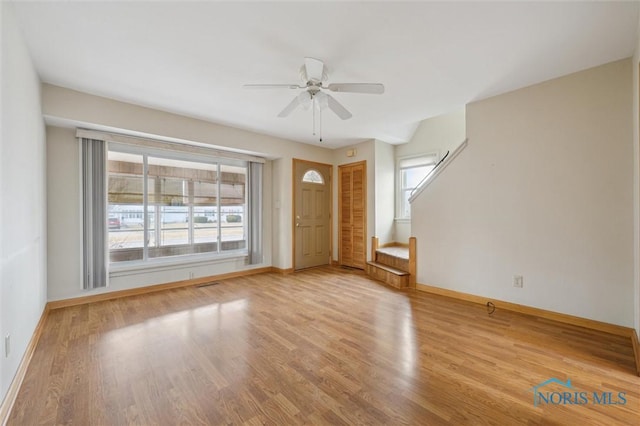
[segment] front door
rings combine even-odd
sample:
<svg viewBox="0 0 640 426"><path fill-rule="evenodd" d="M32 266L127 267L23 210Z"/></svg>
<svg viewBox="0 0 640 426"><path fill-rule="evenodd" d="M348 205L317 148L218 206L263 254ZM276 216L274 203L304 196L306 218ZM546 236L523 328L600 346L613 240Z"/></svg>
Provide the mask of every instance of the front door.
<svg viewBox="0 0 640 426"><path fill-rule="evenodd" d="M331 165L324 164L294 159L294 270L330 264L330 250L331 220Z"/></svg>

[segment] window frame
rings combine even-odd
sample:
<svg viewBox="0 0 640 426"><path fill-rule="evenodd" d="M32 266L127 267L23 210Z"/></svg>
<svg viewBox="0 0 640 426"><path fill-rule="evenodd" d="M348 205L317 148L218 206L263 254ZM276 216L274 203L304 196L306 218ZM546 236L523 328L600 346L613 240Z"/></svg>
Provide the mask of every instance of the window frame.
<svg viewBox="0 0 640 426"><path fill-rule="evenodd" d="M396 159L396 171L395 175L396 179L396 211L395 220L398 222L409 222L411 219L411 215L404 215L404 193L407 191L412 191L417 187L403 187L403 172L413 168L422 167L431 165L435 167L438 163L440 156L439 151L430 151L422 153L398 157ZM403 162L412 164L408 166L403 166ZM420 159L424 159L424 161L419 161Z"/></svg>
<svg viewBox="0 0 640 426"><path fill-rule="evenodd" d="M246 258L249 253L249 223L250 219L248 185L250 161L220 156L218 150L210 155L172 150L162 149L146 146L138 146L126 143L107 141L107 155L111 151L143 156L143 184L144 188L142 210L143 218L143 255L142 259L113 262L108 261L110 275L117 276L128 271L147 270L164 270L173 268L179 265L189 265L201 263L209 263L236 258ZM216 213L219 233L223 213L221 209L220 196L220 171L223 166L243 167L246 171L243 217L243 232L245 244L244 248L232 250L222 250L222 235L219 236L215 251L200 253L192 253L153 257L148 255L149 245L144 240L148 238L148 233L153 231L149 229L149 216L147 212L149 208L148 163L148 157L211 164L215 164L218 173ZM193 217L194 207L188 206L189 213ZM188 246L194 246L196 241L190 241ZM107 169L106 174L107 182L110 174ZM158 220L156 216L154 226L158 225ZM193 226L193 218L188 225ZM112 250L107 249L107 257ZM106 216L108 221L109 214L108 210Z"/></svg>

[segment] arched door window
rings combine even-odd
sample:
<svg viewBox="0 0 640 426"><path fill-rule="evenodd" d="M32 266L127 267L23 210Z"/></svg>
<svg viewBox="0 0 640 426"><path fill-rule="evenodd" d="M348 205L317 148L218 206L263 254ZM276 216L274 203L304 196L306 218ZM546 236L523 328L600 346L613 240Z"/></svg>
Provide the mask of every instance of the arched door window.
<svg viewBox="0 0 640 426"><path fill-rule="evenodd" d="M324 184L324 180L322 176L318 171L311 169L310 168L303 176L302 181L307 183Z"/></svg>

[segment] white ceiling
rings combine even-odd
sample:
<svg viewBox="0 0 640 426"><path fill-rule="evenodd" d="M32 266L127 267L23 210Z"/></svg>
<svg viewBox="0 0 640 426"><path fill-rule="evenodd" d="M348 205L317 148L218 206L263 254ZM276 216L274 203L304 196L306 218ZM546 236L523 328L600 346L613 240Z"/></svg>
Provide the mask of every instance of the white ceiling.
<svg viewBox="0 0 640 426"><path fill-rule="evenodd" d="M467 103L632 55L637 38L638 2L507 2L434 3L362 2L50 2L16 2L15 9L37 69L43 81L73 89L307 143L320 144L312 134L312 112L299 109L286 118L275 117L298 92L293 90L243 90L244 83L296 83L305 55L323 59L329 71L329 82L380 82L387 88L383 95L333 94L354 116L343 122L330 112L323 113L323 145L337 147L372 138L394 143L408 142L420 120L458 109Z"/></svg>

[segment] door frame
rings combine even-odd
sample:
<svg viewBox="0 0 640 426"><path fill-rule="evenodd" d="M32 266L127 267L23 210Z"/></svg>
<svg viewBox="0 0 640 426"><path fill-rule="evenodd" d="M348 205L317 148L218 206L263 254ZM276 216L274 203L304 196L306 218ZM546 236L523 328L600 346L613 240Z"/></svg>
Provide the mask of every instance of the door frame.
<svg viewBox="0 0 640 426"><path fill-rule="evenodd" d="M341 200L342 184L340 176L340 168L345 167L350 167L358 165L363 165L363 214L363 233L364 255L364 270L366 271L368 244L367 246L368 230L368 193L367 182L368 178L367 171L367 161L365 160L348 163L338 165L337 179L338 191L338 216L337 229L338 234L337 238L338 242L338 264L342 266L341 228L342 220L342 202Z"/></svg>
<svg viewBox="0 0 640 426"><path fill-rule="evenodd" d="M333 170L334 166L330 164L294 158L292 160L292 196L291 217L292 255L292 270L296 272L296 235L295 237L296 227L295 225L296 221L296 198L298 186L296 176L296 165L302 163L306 164L312 167L313 165L328 166L329 170L328 184L329 192L329 265L333 264L333 216Z"/></svg>

